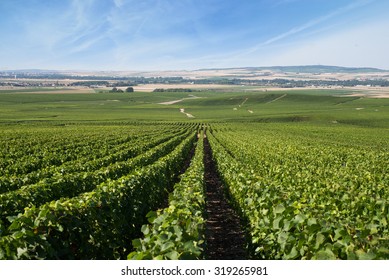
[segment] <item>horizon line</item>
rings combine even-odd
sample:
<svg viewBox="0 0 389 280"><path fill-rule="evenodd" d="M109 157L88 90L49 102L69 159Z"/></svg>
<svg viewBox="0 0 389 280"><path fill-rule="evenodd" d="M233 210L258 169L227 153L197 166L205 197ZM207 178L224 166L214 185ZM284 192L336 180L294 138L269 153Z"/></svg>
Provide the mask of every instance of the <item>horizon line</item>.
<svg viewBox="0 0 389 280"><path fill-rule="evenodd" d="M256 68L264 70L268 69L294 67L321 67L326 68L328 67L344 69L365 69L376 70L380 71L389 72L389 69L385 69L376 67L366 66L347 66L333 65L311 64L303 64L301 65L278 65L256 66L243 66L221 67L216 67L192 69L129 69L123 70L101 69L56 69L34 68L26 68L4 69L0 69L0 72L9 72L18 71L35 72L33 71L46 72L52 71L57 72L164 72L185 71L190 72L212 70L219 70L242 69L256 69Z"/></svg>

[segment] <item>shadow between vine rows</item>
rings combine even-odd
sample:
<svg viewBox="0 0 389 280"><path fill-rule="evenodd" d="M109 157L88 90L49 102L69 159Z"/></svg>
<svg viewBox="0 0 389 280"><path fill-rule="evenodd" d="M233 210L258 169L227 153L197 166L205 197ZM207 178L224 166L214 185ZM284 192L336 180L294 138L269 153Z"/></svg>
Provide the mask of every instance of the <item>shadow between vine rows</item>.
<svg viewBox="0 0 389 280"><path fill-rule="evenodd" d="M204 140L204 162L205 172L204 176L206 189L206 215L207 219L206 226L206 246L205 255L206 259L215 260L240 260L247 259L247 254L245 250L245 234L239 217L228 203L222 182L217 171L216 164L213 159L212 154L212 150L206 137Z"/></svg>

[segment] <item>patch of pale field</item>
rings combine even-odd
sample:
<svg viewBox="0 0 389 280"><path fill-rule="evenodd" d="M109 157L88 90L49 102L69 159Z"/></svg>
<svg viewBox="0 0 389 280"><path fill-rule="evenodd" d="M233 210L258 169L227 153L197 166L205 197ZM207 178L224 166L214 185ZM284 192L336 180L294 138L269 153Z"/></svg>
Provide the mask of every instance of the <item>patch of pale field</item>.
<svg viewBox="0 0 389 280"><path fill-rule="evenodd" d="M233 69L213 69L177 71L167 71L123 72L122 75L152 77L170 77L174 76L192 79L201 79L221 77L230 78L239 78L251 80L258 80L267 79L265 80L282 79L307 80L349 80L358 79L362 80L369 79L378 79L389 80L388 72L348 73L305 73L283 72L268 70L258 70L239 68Z"/></svg>
<svg viewBox="0 0 389 280"><path fill-rule="evenodd" d="M285 79L308 80L342 80L363 79L382 79L389 80L388 72L378 72L356 73L308 73L284 72L269 70L260 70L240 68L232 68L228 69L211 69L189 70L163 71L128 71L116 72L110 73L115 75L132 76L157 77L181 77L191 79L202 79L219 77L236 78L240 78L254 80L269 79L269 80L282 78Z"/></svg>
<svg viewBox="0 0 389 280"><path fill-rule="evenodd" d="M370 98L389 98L389 88L383 87L372 87L356 86L358 87L349 88L349 89L354 91L353 93L346 95L349 96L354 96Z"/></svg>

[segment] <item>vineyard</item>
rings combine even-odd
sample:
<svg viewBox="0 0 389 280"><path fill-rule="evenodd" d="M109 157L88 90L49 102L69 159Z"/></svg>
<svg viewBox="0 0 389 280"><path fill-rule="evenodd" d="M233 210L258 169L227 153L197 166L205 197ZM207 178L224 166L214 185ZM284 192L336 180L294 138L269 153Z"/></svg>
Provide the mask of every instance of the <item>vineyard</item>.
<svg viewBox="0 0 389 280"><path fill-rule="evenodd" d="M289 114L273 116L269 114L263 118L214 120L156 121L156 113L147 121L96 121L92 122L40 121L5 122L1 124L0 147L0 259L207 259L214 254L213 240L215 228L220 228L222 234L228 231L231 223L240 224L242 231L227 237L251 259L389 259L389 134L383 117L373 119L370 126L365 125L370 115L360 116L360 125L351 124L351 117L340 111L338 118L343 117L344 124L326 124L321 120L327 113L321 113L316 124L306 119L297 119ZM211 214L209 180L220 180L220 191L239 220L210 226ZM279 94L256 97L256 106L270 110L280 102L283 108L293 108L297 97ZM225 106L231 112L234 105L250 106L252 101L242 97L231 99L231 93L222 104L219 98L218 108ZM205 110L208 100L187 100L188 104L197 104L198 114ZM326 101L337 110L350 104L332 104L332 97ZM226 210L218 210L223 221L231 219ZM176 109L177 119L186 117ZM210 172L215 179L206 179L205 174ZM219 252L217 256L222 257L224 248ZM319 97L320 105L325 98ZM355 99L344 99L350 103Z"/></svg>
<svg viewBox="0 0 389 280"><path fill-rule="evenodd" d="M335 134L323 139L316 136L334 132L324 129L300 127L299 132L284 126L245 125L243 126L216 126L209 137L213 147L219 171L231 195L234 205L246 222L249 235L249 246L253 257L263 259L387 259L389 255L389 230L388 189L389 177L387 171L389 164L389 152L387 144L377 141L375 148L369 148L365 143L372 135L362 133L358 139L349 139L345 135Z"/></svg>

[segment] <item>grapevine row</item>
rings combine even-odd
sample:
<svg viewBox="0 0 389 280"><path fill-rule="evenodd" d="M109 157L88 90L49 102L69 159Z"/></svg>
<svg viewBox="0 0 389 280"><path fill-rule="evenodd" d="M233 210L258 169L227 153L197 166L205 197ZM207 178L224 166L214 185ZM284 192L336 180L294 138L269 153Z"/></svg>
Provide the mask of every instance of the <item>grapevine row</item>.
<svg viewBox="0 0 389 280"><path fill-rule="evenodd" d="M119 128L113 127L105 128L97 127L90 131L90 128L83 130L71 128L64 130L54 130L52 127L48 130L34 130L28 133L23 129L23 133L18 133L13 137L5 135L0 138L0 147L3 149L0 152L0 175L14 176L18 176L49 167L61 165L66 162L82 159L91 159L104 156L121 145L130 142L146 137L152 137L162 133L166 133L167 126L147 128L143 128L141 134L138 127L128 126ZM168 129L171 131L182 129L176 125ZM42 131L43 135L39 135ZM125 133L122 132L125 128Z"/></svg>
<svg viewBox="0 0 389 280"><path fill-rule="evenodd" d="M45 204L40 207L32 207L16 218L9 228L9 235L0 238L0 259L73 259L114 259L123 257L132 239L137 237L145 216L149 211L158 207L171 187L185 159L195 140L197 134L193 134L182 142L169 154L158 159L155 163L134 171L130 174L114 181L109 181L100 185L94 190L70 199L62 199Z"/></svg>
<svg viewBox="0 0 389 280"><path fill-rule="evenodd" d="M56 165L45 168L23 175L4 176L0 177L0 193L16 190L22 186L30 185L36 183L45 178L61 177L67 174L78 172L84 172L88 171L91 172L118 161L124 161L141 153L167 140L174 135L167 133L162 136L149 138L147 137L138 137L137 141L133 140L120 145L115 146L111 151L107 150L105 154L100 153L100 155L93 150L89 152L89 156L86 156L79 159L66 162L61 165L57 166Z"/></svg>
<svg viewBox="0 0 389 280"><path fill-rule="evenodd" d="M175 185L173 193L169 197L169 207L155 212L149 212L147 216L150 223L142 226L143 239L136 239L132 242L136 250L128 255L128 259L199 259L202 255L204 243L204 233L205 221L203 216L205 204L204 181L204 166L203 159L204 155L203 146L203 141L198 141L195 154L190 166L182 176L180 182Z"/></svg>
<svg viewBox="0 0 389 280"><path fill-rule="evenodd" d="M248 233L251 237L251 252L254 258L275 259L321 259L325 258L356 259L380 259L389 257L388 220L388 192L384 185L388 178L382 168L386 165L387 153L379 151L366 151L363 158L351 148L333 148L310 143L296 141L292 138L276 138L274 131L266 132L241 131L237 134L230 131L214 129L214 135L209 137L220 174L228 187L238 210L246 220L248 225ZM323 158L316 158L319 154Z"/></svg>
<svg viewBox="0 0 389 280"><path fill-rule="evenodd" d="M75 196L81 193L90 191L100 184L110 179L115 180L129 173L134 169L151 163L170 152L179 143L189 134L185 135L178 136L136 157L126 161L121 162L117 162L93 172L83 172L67 174L43 180L36 184L24 187L18 190L6 193L0 195L0 201L1 219L4 226L8 223L7 217L19 214L25 207L38 206L46 202L62 198L67 198Z"/></svg>

